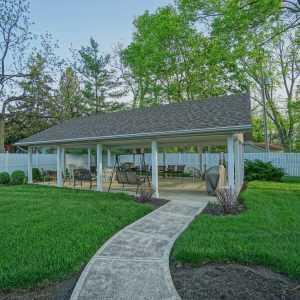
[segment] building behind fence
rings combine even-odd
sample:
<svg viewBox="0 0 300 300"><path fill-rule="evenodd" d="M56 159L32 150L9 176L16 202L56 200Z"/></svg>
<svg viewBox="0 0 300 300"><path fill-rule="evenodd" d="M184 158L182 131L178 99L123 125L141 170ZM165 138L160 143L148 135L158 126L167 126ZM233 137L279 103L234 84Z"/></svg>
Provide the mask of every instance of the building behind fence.
<svg viewBox="0 0 300 300"><path fill-rule="evenodd" d="M202 160L202 169L211 167L217 165L220 159L220 154L216 153L203 153L201 156L196 153L159 153L159 165L185 165L187 169L195 168L200 169ZM285 173L290 176L300 176L300 153L274 153L245 153L244 158L248 160L254 160L258 159L266 162L270 161L273 165L284 169ZM16 154L4 153L0 155L0 171L6 171L10 173L15 170L22 170L27 174L27 154ZM33 167L48 170L56 170L56 154L33 154ZM88 155L82 155L66 154L66 167L71 166L71 165L79 168L88 168ZM140 165L142 161L141 155L120 155L120 162L132 162L136 165ZM145 163L149 165L151 164L151 154L146 153L145 156ZM91 160L91 165L95 165L95 159L93 156ZM108 165L106 157L104 155L104 166ZM113 156L110 165L114 165L115 158ZM227 159L227 155L225 154L225 162Z"/></svg>

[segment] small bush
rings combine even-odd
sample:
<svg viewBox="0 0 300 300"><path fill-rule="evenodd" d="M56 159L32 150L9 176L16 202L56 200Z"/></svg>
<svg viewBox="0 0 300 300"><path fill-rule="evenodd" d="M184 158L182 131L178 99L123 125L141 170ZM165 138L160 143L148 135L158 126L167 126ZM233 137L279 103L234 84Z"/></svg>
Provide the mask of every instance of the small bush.
<svg viewBox="0 0 300 300"><path fill-rule="evenodd" d="M273 166L271 162L264 162L260 160L251 161L247 160L246 159L245 166L245 177L246 181L260 180L271 181L280 181L283 176L284 176L284 172L283 169Z"/></svg>
<svg viewBox="0 0 300 300"><path fill-rule="evenodd" d="M142 186L140 190L140 192L137 198L137 202L143 203L147 202L151 200L154 193L154 192L151 187L143 186Z"/></svg>
<svg viewBox="0 0 300 300"><path fill-rule="evenodd" d="M229 214L233 212L234 212L234 208L236 204L237 200L235 193L234 193L230 187L224 187L217 189L216 192L217 201L220 206L222 209L224 214Z"/></svg>
<svg viewBox="0 0 300 300"><path fill-rule="evenodd" d="M16 185L20 185L25 183L25 181L26 177L24 172L20 170L18 170L14 171L11 175L11 184Z"/></svg>
<svg viewBox="0 0 300 300"><path fill-rule="evenodd" d="M42 178L41 171L37 168L33 168L32 171L32 177L34 181L38 181L42 180Z"/></svg>
<svg viewBox="0 0 300 300"><path fill-rule="evenodd" d="M0 175L0 184L9 184L10 182L10 177L9 173L5 172L1 172Z"/></svg>

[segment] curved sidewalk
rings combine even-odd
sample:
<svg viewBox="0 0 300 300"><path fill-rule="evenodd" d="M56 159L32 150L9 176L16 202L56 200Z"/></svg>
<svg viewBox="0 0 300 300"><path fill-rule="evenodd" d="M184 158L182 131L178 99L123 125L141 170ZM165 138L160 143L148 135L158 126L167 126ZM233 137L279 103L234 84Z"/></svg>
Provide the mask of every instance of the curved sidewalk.
<svg viewBox="0 0 300 300"><path fill-rule="evenodd" d="M155 300L164 299L180 299L180 298L173 284L169 268L169 255L172 247L176 239L180 234L204 208L207 202L170 201L170 202L130 225L126 227L105 243L97 252L88 264L81 275L72 293L71 300L119 299L151 299Z"/></svg>

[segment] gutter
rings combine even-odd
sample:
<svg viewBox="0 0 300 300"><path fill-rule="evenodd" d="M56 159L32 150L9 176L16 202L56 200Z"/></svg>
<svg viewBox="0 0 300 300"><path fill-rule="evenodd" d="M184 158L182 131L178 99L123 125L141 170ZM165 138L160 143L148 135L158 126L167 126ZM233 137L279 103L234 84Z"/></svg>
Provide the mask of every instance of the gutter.
<svg viewBox="0 0 300 300"><path fill-rule="evenodd" d="M170 136L170 137L178 135L184 135L188 134L189 135L200 134L213 133L217 134L222 133L232 133L238 131L249 131L252 127L251 123L247 125L241 125L226 127L219 127L199 129L193 129L169 131L155 132L138 133L107 136L93 137L72 138L68 139L62 139L41 141L25 142L18 142L13 145L20 146L42 145L53 144L78 142L93 141L118 140L126 139L145 138L166 137Z"/></svg>

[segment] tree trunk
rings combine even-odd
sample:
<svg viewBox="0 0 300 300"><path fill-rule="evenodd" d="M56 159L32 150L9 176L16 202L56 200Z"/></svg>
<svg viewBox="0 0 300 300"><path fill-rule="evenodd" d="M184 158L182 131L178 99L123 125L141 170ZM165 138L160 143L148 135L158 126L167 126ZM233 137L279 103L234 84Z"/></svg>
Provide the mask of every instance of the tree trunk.
<svg viewBox="0 0 300 300"><path fill-rule="evenodd" d="M0 117L0 153L6 152L5 151L4 147L5 137L5 121L3 116L1 114Z"/></svg>

